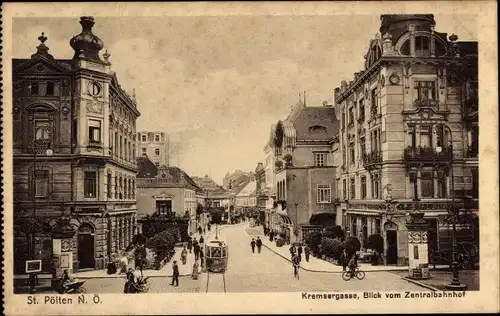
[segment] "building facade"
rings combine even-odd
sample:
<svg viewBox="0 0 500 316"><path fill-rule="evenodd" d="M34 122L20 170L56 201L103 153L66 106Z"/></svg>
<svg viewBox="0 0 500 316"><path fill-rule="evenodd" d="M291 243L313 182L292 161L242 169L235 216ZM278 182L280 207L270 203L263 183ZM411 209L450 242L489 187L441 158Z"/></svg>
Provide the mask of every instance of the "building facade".
<svg viewBox="0 0 500 316"><path fill-rule="evenodd" d="M113 255L130 244L135 233L136 221L135 183L136 178L135 149L136 121L140 114L135 99L122 90L108 60L110 56L106 51L102 60L98 53L104 46L103 42L91 32L95 20L91 17L81 17L82 32L70 39L70 45L75 51L74 57L68 60L54 59L45 43L48 38L42 33L37 51L28 59L13 59L14 94L13 103L13 125L14 177L15 273L23 273L25 260L29 258L41 259L44 272L50 271L52 258L51 232L55 227L57 218L64 214L69 216L76 233L73 238L73 261L70 265L75 271L104 268Z"/></svg>
<svg viewBox="0 0 500 316"><path fill-rule="evenodd" d="M259 162L255 170L256 186L257 202L257 206L260 211L265 211L266 205L268 198L268 194L267 196L265 190L266 184L266 175L264 165L262 162Z"/></svg>
<svg viewBox="0 0 500 316"><path fill-rule="evenodd" d="M139 156L147 156L157 167L164 166L169 166L169 161L170 157L169 150L169 137L167 133L161 132L154 132L141 131L137 133L138 151Z"/></svg>
<svg viewBox="0 0 500 316"><path fill-rule="evenodd" d="M348 83L343 81L340 87L335 89L335 101L341 112L341 129L337 146L340 150L340 199L343 212L343 225L350 235L357 236L365 247L370 234L381 234L384 238L387 264L407 265L408 235L405 224L406 214L416 207L425 211L425 217L429 223L428 240L430 250L446 250L450 248L450 227L447 223L447 211L454 205L464 211L477 212L478 184L478 145L477 42L458 42L456 35L437 32L433 15L381 15L380 33L369 44L369 48L365 56L365 69L355 74L353 80ZM464 225L462 232L466 235L468 225Z"/></svg>
<svg viewBox="0 0 500 316"><path fill-rule="evenodd" d="M139 171L137 178L137 203L138 209L137 216L140 218L150 215L157 214L176 217L189 217L188 233L195 232L198 225L197 212L198 199L203 193L201 189L196 184L184 171L176 167L168 167L164 166L158 167L146 157L139 157L137 160Z"/></svg>
<svg viewBox="0 0 500 316"><path fill-rule="evenodd" d="M283 233L292 240L301 240L309 230L333 226L338 222L336 208L334 201L336 192L335 185L335 166L332 158L331 143L339 128L339 123L335 116L335 112L332 106L325 103L321 106L307 107L304 102L299 102L284 121L280 121L275 125L267 146L272 152L272 157L267 157L270 161L274 161L274 166L266 166L266 179L268 167L273 172L269 176L272 180L275 193L275 198L271 193L272 207L268 209L266 217L267 224L270 228Z"/></svg>

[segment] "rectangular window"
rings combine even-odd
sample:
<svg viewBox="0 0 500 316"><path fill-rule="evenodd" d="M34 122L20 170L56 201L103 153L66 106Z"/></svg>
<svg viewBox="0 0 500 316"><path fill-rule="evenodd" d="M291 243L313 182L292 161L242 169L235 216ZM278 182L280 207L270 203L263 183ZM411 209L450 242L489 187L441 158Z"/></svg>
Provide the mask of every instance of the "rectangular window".
<svg viewBox="0 0 500 316"><path fill-rule="evenodd" d="M43 198L48 197L49 178L49 174L48 170L38 170L33 174L35 175L34 188L35 197L39 198Z"/></svg>
<svg viewBox="0 0 500 316"><path fill-rule="evenodd" d="M40 120L36 119L34 123L35 135L35 140L46 140L44 141L50 140L52 127L51 122L48 120Z"/></svg>
<svg viewBox="0 0 500 316"><path fill-rule="evenodd" d="M417 259L418 261L419 258L418 245L414 245L413 250L414 259Z"/></svg>
<svg viewBox="0 0 500 316"><path fill-rule="evenodd" d="M439 177L435 180L437 180L437 194L438 194L437 198L446 198L446 182L444 177Z"/></svg>
<svg viewBox="0 0 500 316"><path fill-rule="evenodd" d="M366 154L366 142L364 137L361 137L359 141L360 143L360 152L359 156L362 157L363 157L364 154Z"/></svg>
<svg viewBox="0 0 500 316"><path fill-rule="evenodd" d="M146 142L147 140L147 135L141 135L141 140L142 142Z"/></svg>
<svg viewBox="0 0 500 316"><path fill-rule="evenodd" d="M373 199L379 199L380 197L380 179L378 174L374 174L373 176L372 174L372 195Z"/></svg>
<svg viewBox="0 0 500 316"><path fill-rule="evenodd" d="M347 193L347 183L346 179L343 179L343 198L346 199L348 198Z"/></svg>
<svg viewBox="0 0 500 316"><path fill-rule="evenodd" d="M377 94L376 89L372 89L371 92L371 114L373 115L377 115L378 113L378 109Z"/></svg>
<svg viewBox="0 0 500 316"><path fill-rule="evenodd" d="M318 184L317 187L317 203L331 203L331 185L329 184Z"/></svg>
<svg viewBox="0 0 500 316"><path fill-rule="evenodd" d="M39 84L36 82L32 82L29 86L29 94L33 96L35 96L39 95Z"/></svg>
<svg viewBox="0 0 500 316"><path fill-rule="evenodd" d="M108 198L112 198L112 178L111 174L108 174L107 177L107 196Z"/></svg>
<svg viewBox="0 0 500 316"><path fill-rule="evenodd" d="M345 111L342 111L341 117L342 127L344 129L346 125L345 115Z"/></svg>
<svg viewBox="0 0 500 316"><path fill-rule="evenodd" d="M89 171L91 172L84 172L84 196L92 198L97 197L97 172L93 171Z"/></svg>
<svg viewBox="0 0 500 316"><path fill-rule="evenodd" d="M355 182L355 178L351 178L350 181L350 199L355 199L356 193L355 195L356 189Z"/></svg>
<svg viewBox="0 0 500 316"><path fill-rule="evenodd" d="M156 148L158 149L155 149L155 156L160 156L160 149Z"/></svg>
<svg viewBox="0 0 500 316"><path fill-rule="evenodd" d="M359 112L358 119L360 122L364 122L365 118L365 103L364 99L361 99L359 102Z"/></svg>
<svg viewBox="0 0 500 316"><path fill-rule="evenodd" d="M422 171L421 174L421 193L422 197L427 198L432 198L434 194L434 187L433 172L431 171Z"/></svg>
<svg viewBox="0 0 500 316"><path fill-rule="evenodd" d="M145 156L147 153L147 149L145 148L141 148L142 156Z"/></svg>
<svg viewBox="0 0 500 316"><path fill-rule="evenodd" d="M376 218L375 221L375 234L380 234L381 232L381 220L378 218Z"/></svg>
<svg viewBox="0 0 500 316"><path fill-rule="evenodd" d="M53 96L54 94L54 83L52 82L48 82L46 88L46 95L49 96Z"/></svg>
<svg viewBox="0 0 500 316"><path fill-rule="evenodd" d="M323 152L317 152L319 153L314 153L314 165L317 166L326 166L327 164L327 153Z"/></svg>
<svg viewBox="0 0 500 316"><path fill-rule="evenodd" d="M415 88L417 95L417 100L421 101L436 100L436 85L435 81L415 81Z"/></svg>
<svg viewBox="0 0 500 316"><path fill-rule="evenodd" d="M432 146L432 134L431 127L427 126L425 127L421 127L420 134L420 147L423 148L431 148Z"/></svg>
<svg viewBox="0 0 500 316"><path fill-rule="evenodd" d="M89 128L88 126L89 134L89 142L98 143L102 142L101 141L101 121L97 120L89 120Z"/></svg>
<svg viewBox="0 0 500 316"><path fill-rule="evenodd" d="M350 159L348 160L350 160L350 164L354 164L355 162L355 152L354 143L351 143L349 146Z"/></svg>
<svg viewBox="0 0 500 316"><path fill-rule="evenodd" d="M362 176L360 180L361 180L361 199L365 199L367 195L367 188L366 177L364 176Z"/></svg>
<svg viewBox="0 0 500 316"><path fill-rule="evenodd" d="M155 142L160 142L160 135L155 135Z"/></svg>
<svg viewBox="0 0 500 316"><path fill-rule="evenodd" d="M354 108L352 107L350 107L348 111L349 115L349 126L353 126L354 124Z"/></svg>

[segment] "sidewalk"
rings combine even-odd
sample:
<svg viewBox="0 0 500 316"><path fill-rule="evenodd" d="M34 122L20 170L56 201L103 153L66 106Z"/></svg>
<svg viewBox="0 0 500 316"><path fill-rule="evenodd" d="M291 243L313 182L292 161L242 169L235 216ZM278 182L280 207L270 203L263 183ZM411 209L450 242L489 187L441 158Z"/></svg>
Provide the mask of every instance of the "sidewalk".
<svg viewBox="0 0 500 316"><path fill-rule="evenodd" d="M290 245L285 245L281 247L277 247L275 241L271 242L268 236L264 236L262 227L252 227L246 226L245 230L248 235L253 238L260 237L263 243L263 246L278 255L291 262L291 256L289 250ZM343 270L342 266L338 266L325 260L311 256L310 257L309 262L306 261L304 255L302 255L302 260L300 265L304 270L312 272L337 273L342 273ZM408 266L386 266L382 265L374 266L368 263L359 263L359 269L366 272L393 271L408 271ZM445 265L441 266L436 266L437 269L442 268L447 268L448 266Z"/></svg>
<svg viewBox="0 0 500 316"><path fill-rule="evenodd" d="M181 257L182 247L175 247L175 253L168 263L165 264L160 270L156 270L152 269L143 270L143 275L146 277L172 277L172 272L173 260L177 261L179 269L180 276L191 276L192 272L192 268L194 263L194 253L188 253L186 263L184 266L181 261ZM73 276L78 279L108 278L125 278L127 274L107 274L105 268L100 270L96 270L80 272L74 273ZM199 234L195 234L196 239L199 240ZM205 241L208 236L208 232L204 237ZM199 271L201 274L201 267L199 267ZM136 273L140 273L137 269ZM129 267L132 267L129 263Z"/></svg>

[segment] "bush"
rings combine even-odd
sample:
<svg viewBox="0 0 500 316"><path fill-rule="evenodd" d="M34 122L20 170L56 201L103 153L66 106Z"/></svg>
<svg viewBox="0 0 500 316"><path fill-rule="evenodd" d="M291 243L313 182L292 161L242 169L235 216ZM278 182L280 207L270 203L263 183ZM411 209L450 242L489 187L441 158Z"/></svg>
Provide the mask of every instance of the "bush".
<svg viewBox="0 0 500 316"><path fill-rule="evenodd" d="M141 233L137 234L133 237L133 244L136 245L145 245L143 244L147 241L146 240L145 236Z"/></svg>
<svg viewBox="0 0 500 316"><path fill-rule="evenodd" d="M343 241L345 238L345 233L341 226L338 225L333 228L333 232L335 236L336 237Z"/></svg>
<svg viewBox="0 0 500 316"><path fill-rule="evenodd" d="M176 243L179 241L177 231L174 229L169 229L155 235L147 240L146 239L145 247L155 250L156 258L155 263L156 267L161 267L161 263L165 258L167 262L170 259L171 251L173 251Z"/></svg>
<svg viewBox="0 0 500 316"><path fill-rule="evenodd" d="M384 247L384 241L383 237L379 234L373 234L368 237L367 248L375 250L378 253L383 253Z"/></svg>
<svg viewBox="0 0 500 316"><path fill-rule="evenodd" d="M321 240L321 248L322 254L323 254L328 257L332 258L336 260L339 260L344 248L344 247L343 243L339 240L335 238L323 237Z"/></svg>
<svg viewBox="0 0 500 316"><path fill-rule="evenodd" d="M308 245L310 249L313 254L318 254L319 252L319 247L321 243L322 238L322 234L319 232L314 231L307 234L305 240L306 244Z"/></svg>
<svg viewBox="0 0 500 316"><path fill-rule="evenodd" d="M347 237L345 244L345 249L347 253L348 256L350 257L355 254L355 253L361 249L361 244L358 238L353 236L349 236L351 237Z"/></svg>

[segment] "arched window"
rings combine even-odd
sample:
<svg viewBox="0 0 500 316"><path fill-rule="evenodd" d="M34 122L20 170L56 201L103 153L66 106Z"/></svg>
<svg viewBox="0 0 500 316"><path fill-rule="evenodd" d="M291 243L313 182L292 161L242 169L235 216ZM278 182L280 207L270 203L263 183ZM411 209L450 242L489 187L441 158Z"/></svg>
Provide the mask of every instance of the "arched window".
<svg viewBox="0 0 500 316"><path fill-rule="evenodd" d="M415 55L420 57L429 56L430 54L430 38L427 36L417 36L415 39Z"/></svg>
<svg viewBox="0 0 500 316"><path fill-rule="evenodd" d="M401 55L410 56L411 54L410 41L409 39L404 42L405 43L401 46L400 53Z"/></svg>
<svg viewBox="0 0 500 316"><path fill-rule="evenodd" d="M79 228L78 230L78 234L94 234L94 230L93 226L87 223L83 223Z"/></svg>

